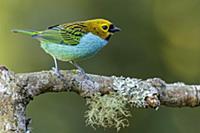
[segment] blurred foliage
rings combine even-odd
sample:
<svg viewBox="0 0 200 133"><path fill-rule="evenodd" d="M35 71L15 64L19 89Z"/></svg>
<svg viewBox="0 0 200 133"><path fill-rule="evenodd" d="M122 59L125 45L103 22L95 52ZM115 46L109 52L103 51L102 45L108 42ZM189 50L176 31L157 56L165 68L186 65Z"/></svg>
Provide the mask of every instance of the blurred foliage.
<svg viewBox="0 0 200 133"><path fill-rule="evenodd" d="M106 75L121 75L141 78L156 77L160 77L168 82L177 81L183 81L189 84L196 84L200 82L200 25L200 0L169 0L165 1L157 0L99 0L58 0L54 1L44 0L0 0L0 63L5 65L15 72L28 72L52 69L53 62L50 56L46 54L41 50L37 41L25 36L11 33L10 30L15 28L40 30L55 24L100 17L109 19L122 29L120 33L115 35L111 40L110 44L103 49L99 54L90 59L80 62L81 66L88 72ZM78 132L91 133L95 131L90 127L86 127L84 122L85 102L82 98L72 93L62 93L60 94L47 94L36 97L28 108L27 115L33 118L32 128L34 133L56 133L54 132L64 133L68 132L73 133L80 133ZM121 130L120 133L137 132L187 133L187 132L194 133L200 130L198 115L200 110L199 108L186 108L180 109L166 108L162 108L158 111L150 110L133 110L133 117L130 122L130 127ZM72 69L71 64L60 62L61 69ZM109 132L116 132L115 130L105 129L97 129L96 133Z"/></svg>

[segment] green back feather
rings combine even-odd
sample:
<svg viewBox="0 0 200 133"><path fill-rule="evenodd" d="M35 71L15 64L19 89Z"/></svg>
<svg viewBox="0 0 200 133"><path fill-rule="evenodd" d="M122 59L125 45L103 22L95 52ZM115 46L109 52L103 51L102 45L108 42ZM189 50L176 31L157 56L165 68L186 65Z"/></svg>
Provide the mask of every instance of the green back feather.
<svg viewBox="0 0 200 133"><path fill-rule="evenodd" d="M37 31L19 30L17 29L12 31L16 33L21 33L32 36L33 37L39 40L44 41L48 41L54 43L69 45L75 45L79 44L81 37L85 35L87 33L86 28L83 24L79 22L80 23L74 23L59 25L52 26L50 27L46 30L42 31Z"/></svg>
<svg viewBox="0 0 200 133"><path fill-rule="evenodd" d="M52 26L47 29L52 30L53 30L57 32L59 34L58 36L60 37L58 38L62 40L59 41L65 44L71 45L75 45L79 44L81 37L85 35L87 33L86 28L87 27L80 23L73 23L69 24L57 25L52 27Z"/></svg>

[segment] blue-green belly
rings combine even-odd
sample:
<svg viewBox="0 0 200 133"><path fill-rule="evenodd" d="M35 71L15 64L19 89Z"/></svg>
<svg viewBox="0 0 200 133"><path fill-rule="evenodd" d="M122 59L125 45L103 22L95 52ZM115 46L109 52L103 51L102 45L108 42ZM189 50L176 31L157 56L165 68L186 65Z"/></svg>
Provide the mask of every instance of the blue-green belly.
<svg viewBox="0 0 200 133"><path fill-rule="evenodd" d="M93 33L89 33L83 37L82 38L80 41L81 42L77 45L74 45L58 44L53 43L44 41L41 41L41 46L45 51L46 52L52 56L53 56L59 60L64 61L78 60L93 56L94 55L104 46L107 44L107 41L102 39L101 38L97 36L92 34Z"/></svg>

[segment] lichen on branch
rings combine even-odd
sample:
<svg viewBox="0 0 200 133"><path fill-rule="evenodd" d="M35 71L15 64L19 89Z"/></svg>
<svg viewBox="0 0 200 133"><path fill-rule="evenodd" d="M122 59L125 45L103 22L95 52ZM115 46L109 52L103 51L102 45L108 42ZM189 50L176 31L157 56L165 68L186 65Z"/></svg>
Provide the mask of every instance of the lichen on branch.
<svg viewBox="0 0 200 133"><path fill-rule="evenodd" d="M116 128L118 132L120 129L121 128L126 127L130 124L129 123L127 118L131 116L131 114L129 110L130 109L128 104L127 102L127 98L126 98L118 93L114 92L109 93L111 94L103 95L103 96L99 93L94 94L90 99L87 99L88 110L86 112L86 116L85 114L86 120L86 124L91 126L95 128L97 125L97 127L110 128Z"/></svg>
<svg viewBox="0 0 200 133"><path fill-rule="evenodd" d="M74 92L87 99L88 111L86 111L86 122L88 125L108 128L113 127L119 130L120 128L128 126L127 118L131 116L130 114L129 107L146 108L153 108L158 109L162 105L169 107L196 107L200 105L200 85L187 85L181 82L169 84L158 78L144 80L126 77L106 76L87 74L90 78L89 79L81 77L76 71L61 71L64 78L60 79L54 75L52 71L45 71L29 73L17 74L13 73L3 66L0 66L0 127L0 132L5 133L16 133L14 132L22 133L30 131L28 127L30 119L26 119L25 111L28 104L35 97L41 94L49 92Z"/></svg>

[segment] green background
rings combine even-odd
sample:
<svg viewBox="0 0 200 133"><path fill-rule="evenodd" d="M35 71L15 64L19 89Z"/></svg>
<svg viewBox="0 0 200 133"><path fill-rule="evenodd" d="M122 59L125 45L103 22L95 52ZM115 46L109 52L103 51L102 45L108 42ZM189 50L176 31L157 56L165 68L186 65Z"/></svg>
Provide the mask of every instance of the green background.
<svg viewBox="0 0 200 133"><path fill-rule="evenodd" d="M87 72L96 74L107 75L127 76L140 78L144 79L152 77L159 77L168 82L182 81L188 84L198 84L200 81L200 0L169 0L165 1L161 0L98 0L56 0L52 1L48 0L0 0L0 64L6 65L9 69L17 73L38 71L51 69L53 62L52 58L43 51L39 46L38 41L34 40L29 37L12 33L10 30L16 28L42 30L51 25L79 20L84 20L92 18L105 18L110 20L123 30L111 38L110 42L99 54L92 58L79 63ZM51 93L37 96L29 105L27 111L27 116L33 118L31 126L34 133L103 133L113 133L117 130L96 128L96 131L90 127L85 126L83 115L87 108L84 99L73 93ZM200 108L170 108L162 107L157 111L150 109L132 109L133 116L130 120L130 127L121 130L120 133L136 132L143 133L161 133L197 133L200 129ZM72 69L73 67L67 63L59 62L61 69Z"/></svg>

